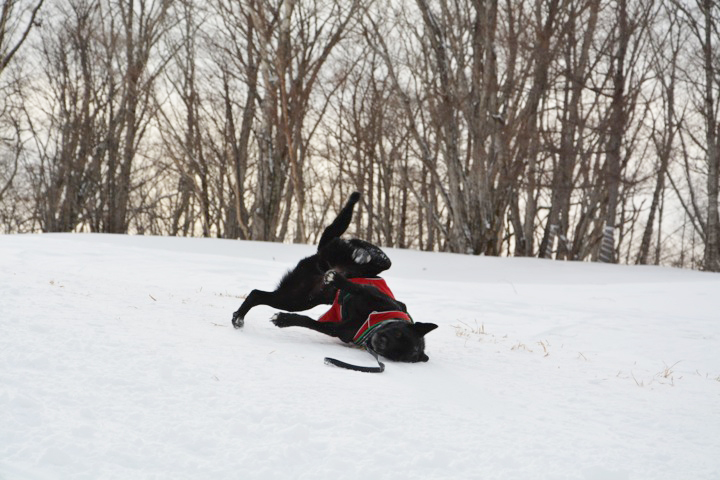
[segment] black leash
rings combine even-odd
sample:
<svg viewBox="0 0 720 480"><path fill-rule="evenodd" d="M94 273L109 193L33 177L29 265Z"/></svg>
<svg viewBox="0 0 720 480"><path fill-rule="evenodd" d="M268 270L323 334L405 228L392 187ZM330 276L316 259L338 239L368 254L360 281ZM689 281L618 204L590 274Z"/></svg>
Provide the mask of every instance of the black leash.
<svg viewBox="0 0 720 480"><path fill-rule="evenodd" d="M373 350L366 344L365 349L374 357L378 364L378 367L369 367L354 365L328 357L324 358L324 364L331 365L350 370L355 371L369 373L381 373L384 371L385 367L384 363L380 362L379 358L377 353Z"/></svg>

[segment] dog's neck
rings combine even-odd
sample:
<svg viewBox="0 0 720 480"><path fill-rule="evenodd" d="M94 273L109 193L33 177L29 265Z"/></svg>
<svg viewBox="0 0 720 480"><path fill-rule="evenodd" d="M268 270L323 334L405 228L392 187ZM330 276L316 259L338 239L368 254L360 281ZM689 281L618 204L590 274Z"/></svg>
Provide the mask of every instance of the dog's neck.
<svg viewBox="0 0 720 480"><path fill-rule="evenodd" d="M401 322L408 323L414 323L411 317L406 312L398 311L390 311L386 312L375 312L371 313L355 335L353 339L353 343L364 346L368 344L372 336L373 336L380 330L391 323Z"/></svg>

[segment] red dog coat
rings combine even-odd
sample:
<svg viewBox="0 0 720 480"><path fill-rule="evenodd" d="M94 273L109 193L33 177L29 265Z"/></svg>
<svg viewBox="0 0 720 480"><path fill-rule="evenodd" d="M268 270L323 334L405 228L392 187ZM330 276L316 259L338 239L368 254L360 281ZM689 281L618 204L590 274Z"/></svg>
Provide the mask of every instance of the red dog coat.
<svg viewBox="0 0 720 480"><path fill-rule="evenodd" d="M391 311L387 312L372 312L353 338L353 343L358 344L362 344L367 334L376 327L385 322L390 321L405 321L409 323L413 323L412 319L407 313L400 311ZM373 286L393 299L395 299L394 295L387 285L384 279L375 277L377 278L352 278L348 280L354 283ZM330 309L317 320L321 322L333 322L338 323L342 321L342 306L339 301L339 290Z"/></svg>
<svg viewBox="0 0 720 480"><path fill-rule="evenodd" d="M395 299L394 295L387 285L384 279L377 277L373 278L350 278L349 281L353 283L365 285L370 285L376 288L393 299ZM340 290L336 294L334 301L330 309L317 320L320 322L333 322L337 323L341 322L342 318L341 310L342 306L339 301Z"/></svg>

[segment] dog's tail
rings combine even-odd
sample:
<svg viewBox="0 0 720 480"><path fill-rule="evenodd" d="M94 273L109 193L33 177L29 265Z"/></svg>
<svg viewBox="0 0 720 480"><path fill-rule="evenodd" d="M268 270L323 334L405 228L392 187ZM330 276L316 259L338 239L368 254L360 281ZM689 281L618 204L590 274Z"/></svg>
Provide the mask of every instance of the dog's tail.
<svg viewBox="0 0 720 480"><path fill-rule="evenodd" d="M354 206L360 199L360 192L353 192L350 196L347 202L335 219L324 231L318 245L318 250L335 238L339 237L346 231L350 224Z"/></svg>

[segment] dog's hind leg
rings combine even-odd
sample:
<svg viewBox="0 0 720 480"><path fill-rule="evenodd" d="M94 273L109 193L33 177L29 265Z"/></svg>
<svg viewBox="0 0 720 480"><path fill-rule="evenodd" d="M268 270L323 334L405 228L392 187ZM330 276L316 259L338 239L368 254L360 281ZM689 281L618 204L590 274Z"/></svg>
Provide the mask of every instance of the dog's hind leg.
<svg viewBox="0 0 720 480"><path fill-rule="evenodd" d="M360 192L353 192L343 208L332 223L324 230L318 245L318 250L319 250L329 243L332 239L340 237L348 228L352 219L352 215L354 206L360 199Z"/></svg>
<svg viewBox="0 0 720 480"><path fill-rule="evenodd" d="M234 328L240 328L244 326L244 318L248 311L254 307L260 305L266 305L280 310L293 311L300 311L307 310L323 302L328 303L327 299L318 299L311 296L292 294L284 289L279 289L272 292L257 290L252 290L240 307L233 315L232 321Z"/></svg>
<svg viewBox="0 0 720 480"><path fill-rule="evenodd" d="M309 317L302 315L291 313L280 312L275 314L271 319L272 323L281 328L291 327L292 326L308 328L321 333L334 337L338 337L337 328L338 324L331 322L319 322Z"/></svg>

